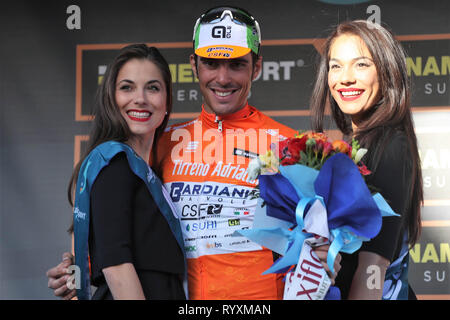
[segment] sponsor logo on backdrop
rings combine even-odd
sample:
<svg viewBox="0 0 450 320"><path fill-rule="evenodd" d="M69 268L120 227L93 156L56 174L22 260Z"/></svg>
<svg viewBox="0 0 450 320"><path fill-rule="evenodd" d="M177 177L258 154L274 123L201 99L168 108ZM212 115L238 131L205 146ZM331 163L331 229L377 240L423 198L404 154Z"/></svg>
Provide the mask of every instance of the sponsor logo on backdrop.
<svg viewBox="0 0 450 320"><path fill-rule="evenodd" d="M441 204L447 203L447 206L450 206L450 195L449 191L450 185L450 142L448 138L450 131L448 127L448 121L450 121L450 114L437 112L434 120L425 114L421 113L414 116L415 125L415 129L419 145L419 155L421 160L423 184L425 195L425 206L432 200L439 200ZM449 219L448 215L442 214L442 219Z"/></svg>
<svg viewBox="0 0 450 320"><path fill-rule="evenodd" d="M169 66L172 76L172 80L174 85L173 91L174 103L174 110L180 110L187 109L181 105L189 104L189 109L193 109L192 112L198 111L199 105L202 101L201 94L196 84L198 80L194 75L190 63L171 63ZM258 86L258 82L266 83L268 82L281 84L285 82L296 81L300 81L300 79L294 75L305 72L304 67L308 64L300 55L295 58L286 60L284 59L271 59L263 60L262 68L261 72L255 80L256 84L253 86ZM96 85L100 84L106 71L108 61L101 57L98 57L100 64L89 66L97 71L97 78L95 82ZM89 101L93 99L96 88L91 80L88 87L83 84L83 105L88 104ZM289 103L289 100L297 100L296 93L292 92L292 97L287 96L282 99L287 101L283 104ZM187 60L188 54L186 56L180 53L179 60ZM113 51L110 59L112 59L117 52ZM254 104L259 105L264 101L259 102L256 100Z"/></svg>
<svg viewBox="0 0 450 320"><path fill-rule="evenodd" d="M421 213L423 230L419 241L410 251L410 261L409 280L417 295L441 294L448 299L450 294L450 241L449 234L450 218L450 195L449 191L450 171L450 144L448 138L450 131L448 124L450 118L448 112L436 111L432 112L421 112L414 114L415 129L419 146L419 153L421 161L424 192L424 206ZM443 64L439 66L439 76L435 63L439 60L428 57L428 62L425 60L415 59L417 71L411 70L412 77L416 77L416 84L422 81L424 90L427 83L436 82L438 83L450 74L448 70L444 71L443 67L448 68L444 58ZM441 77L446 72L447 76Z"/></svg>
<svg viewBox="0 0 450 320"><path fill-rule="evenodd" d="M445 55L437 56L431 55L433 56L415 56L407 57L407 65L408 75L412 77L418 85L417 86L417 90L425 96L442 97L447 100L448 105L448 93L450 69L450 55Z"/></svg>
<svg viewBox="0 0 450 320"><path fill-rule="evenodd" d="M269 81L290 81L294 72L295 68L303 67L305 63L301 58L296 60L278 61L263 61L262 67L262 71L256 80ZM172 75L173 83L193 83L199 80L195 78L190 64L180 63L182 64L168 64ZM97 83L100 84L106 71L107 65L98 65L98 74Z"/></svg>
<svg viewBox="0 0 450 320"><path fill-rule="evenodd" d="M301 84L310 83L315 73L315 54L319 50L322 39L289 39L289 45L284 45L282 40L266 40L263 44L264 57L261 71L252 88L252 92L258 92L250 98L252 104L262 109L281 110L307 110L310 92L306 90L297 90ZM450 57L445 50L448 46L449 38L444 35L411 36L403 35L398 38L403 41L408 53L407 64L408 72L412 78L415 89L413 93L413 106L448 106L448 92L450 68ZM77 70L76 121L87 121L92 120L91 113L95 92L106 71L106 67L123 45L110 45L110 49L105 48L105 45L77 45ZM166 46L162 42L159 47L164 55L171 61L170 68L173 80L174 112L199 112L200 104L202 100L195 76L188 61L188 57L192 50L190 46ZM271 92L277 92L276 98Z"/></svg>
<svg viewBox="0 0 450 320"><path fill-rule="evenodd" d="M428 242L430 243L420 243L416 244L410 251L410 257L414 263L450 263L450 243L434 243Z"/></svg>
<svg viewBox="0 0 450 320"><path fill-rule="evenodd" d="M448 181L447 181L450 177L450 149L442 148L425 148L418 151L421 159L423 174L423 185L425 189L433 188L433 190L442 189L448 187ZM450 198L450 195L447 196Z"/></svg>
<svg viewBox="0 0 450 320"><path fill-rule="evenodd" d="M448 286L450 279L450 246L449 242L428 242L424 241L416 244L410 251L411 271L410 277L417 293L428 293L433 292L443 294L450 294L450 286ZM448 229L440 231L448 233Z"/></svg>
<svg viewBox="0 0 450 320"><path fill-rule="evenodd" d="M413 75L417 77L418 76L427 76L432 75L437 76L446 75L450 74L450 56L430 56L426 57L419 56L415 57L408 57L406 58L408 74L409 76Z"/></svg>

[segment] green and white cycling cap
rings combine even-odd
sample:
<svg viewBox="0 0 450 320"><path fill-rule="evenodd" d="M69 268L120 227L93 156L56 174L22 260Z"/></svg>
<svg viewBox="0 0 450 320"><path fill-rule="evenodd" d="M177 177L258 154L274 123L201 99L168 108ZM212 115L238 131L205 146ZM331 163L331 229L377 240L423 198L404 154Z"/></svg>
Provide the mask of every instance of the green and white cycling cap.
<svg viewBox="0 0 450 320"><path fill-rule="evenodd" d="M207 58L228 59L238 58L247 54L252 51L257 55L259 54L261 39L260 29L258 23L249 13L242 9L231 7L217 7L209 10L200 17L195 24L193 38L194 52L199 56Z"/></svg>

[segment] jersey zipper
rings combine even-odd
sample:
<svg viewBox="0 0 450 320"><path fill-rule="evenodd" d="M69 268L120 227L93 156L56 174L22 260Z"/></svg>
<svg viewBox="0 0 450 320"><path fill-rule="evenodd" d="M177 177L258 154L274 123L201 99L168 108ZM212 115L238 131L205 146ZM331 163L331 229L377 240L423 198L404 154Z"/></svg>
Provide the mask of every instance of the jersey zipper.
<svg viewBox="0 0 450 320"><path fill-rule="evenodd" d="M220 117L217 115L216 114L215 121L217 124L218 122L218 131L221 132L222 132L222 122L223 120L218 118Z"/></svg>

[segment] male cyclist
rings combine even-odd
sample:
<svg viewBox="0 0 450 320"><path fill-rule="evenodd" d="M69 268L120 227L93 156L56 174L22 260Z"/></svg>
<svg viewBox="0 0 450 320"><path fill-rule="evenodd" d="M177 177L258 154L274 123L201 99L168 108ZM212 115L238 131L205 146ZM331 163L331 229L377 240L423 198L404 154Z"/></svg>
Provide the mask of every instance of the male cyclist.
<svg viewBox="0 0 450 320"><path fill-rule="evenodd" d="M247 102L253 80L260 74L263 59L260 54L261 35L257 21L245 10L233 7L216 7L205 12L195 23L193 39L194 52L190 57L191 66L198 79L203 101L201 114L196 119L169 127L158 144L158 165L162 179L171 196L182 227L188 264L188 277L189 299L281 299L283 294L282 275L260 275L275 262L272 252L242 237L231 236L237 229L252 228L256 203L251 196L258 182L250 179L246 169L250 160L258 154L264 153L278 141L294 135L295 131L277 122L265 115ZM75 293L66 291L58 267L64 266L64 262L49 271L49 287L56 289L54 294L70 298ZM326 261L326 248L315 250L321 260ZM340 269L338 257L335 269ZM69 258L65 266L70 264Z"/></svg>

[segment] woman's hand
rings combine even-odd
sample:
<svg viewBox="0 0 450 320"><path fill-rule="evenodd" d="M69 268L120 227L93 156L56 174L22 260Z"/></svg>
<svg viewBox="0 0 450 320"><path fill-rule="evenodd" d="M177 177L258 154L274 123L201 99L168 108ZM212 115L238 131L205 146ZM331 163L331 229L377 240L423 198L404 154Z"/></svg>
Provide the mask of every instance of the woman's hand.
<svg viewBox="0 0 450 320"><path fill-rule="evenodd" d="M327 259L328 251L330 247L330 245L324 245L314 248L314 251L317 256L321 262L331 281L332 285L334 286L337 275L341 268L341 264L340 263L342 258L340 254L337 254L337 255L334 262L334 268L335 272L333 273L332 273L327 264Z"/></svg>
<svg viewBox="0 0 450 320"><path fill-rule="evenodd" d="M54 295L61 298L65 300L70 300L76 296L76 289L69 289L68 284L70 280L71 274L68 269L68 267L74 264L74 258L72 254L66 251L63 255L61 263L47 271L46 275L48 278L48 287L53 289Z"/></svg>

